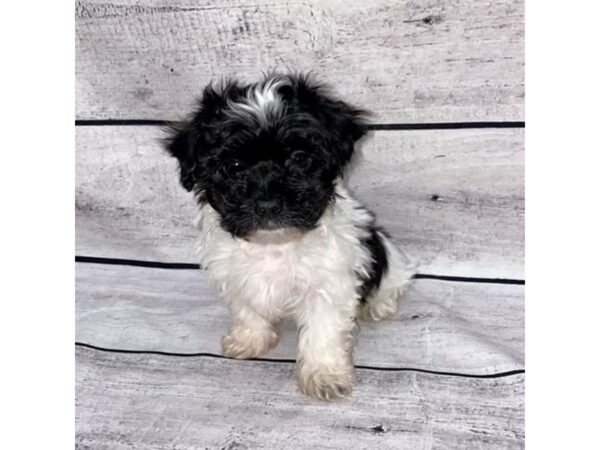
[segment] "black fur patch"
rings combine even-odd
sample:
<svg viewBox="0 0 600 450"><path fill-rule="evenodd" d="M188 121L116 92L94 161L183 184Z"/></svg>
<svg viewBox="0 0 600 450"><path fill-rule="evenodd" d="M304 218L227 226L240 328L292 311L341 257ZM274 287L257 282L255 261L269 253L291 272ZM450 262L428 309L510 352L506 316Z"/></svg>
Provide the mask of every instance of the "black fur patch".
<svg viewBox="0 0 600 450"><path fill-rule="evenodd" d="M388 269L388 260L386 251L382 240L378 233L382 231L374 225L370 225L368 229L369 233L368 237L361 242L368 250L371 256L371 264L368 271L368 277L363 278L363 282L359 290L361 298L361 303L366 302L369 295L372 291L378 288L384 275L385 275Z"/></svg>
<svg viewBox="0 0 600 450"><path fill-rule="evenodd" d="M222 227L235 236L244 236L256 230L283 227L294 227L309 229L315 226L328 205L333 200L334 182L352 156L355 141L366 133L365 112L335 98L329 90L306 75L269 75L261 82L251 85L243 85L230 80L217 88L207 87L192 118L165 141L167 151L179 161L181 183L189 191L193 190L201 202L207 202L220 214ZM273 81L277 82L278 90L273 94L278 97L282 113L257 121L252 115L235 114L236 104L243 103L251 91ZM266 209L260 205L272 205Z"/></svg>

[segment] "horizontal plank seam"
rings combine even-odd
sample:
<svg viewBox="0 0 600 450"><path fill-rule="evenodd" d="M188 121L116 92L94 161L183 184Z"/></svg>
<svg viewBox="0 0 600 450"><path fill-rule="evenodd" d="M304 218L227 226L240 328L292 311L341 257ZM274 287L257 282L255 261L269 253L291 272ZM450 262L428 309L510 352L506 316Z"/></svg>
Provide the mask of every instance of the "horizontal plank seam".
<svg viewBox="0 0 600 450"><path fill-rule="evenodd" d="M507 377L526 373L524 369L517 369L509 371L487 374L470 374L454 372L439 371L415 368L385 367L358 365L354 365L356 369L379 371L408 372L414 372L437 375L470 378L486 379ZM175 357L204 357L231 360L236 360L222 355L210 353L182 353L161 351L143 350L133 350L109 348L103 347L81 342L75 342L75 347L81 347L103 352L126 354L142 354L157 355ZM252 358L247 361L289 364L295 364L296 360L290 359Z"/></svg>
<svg viewBox="0 0 600 450"><path fill-rule="evenodd" d="M189 263L175 263L152 261L138 260L113 258L86 256L75 256L75 262L82 263L89 263L111 265L120 265L141 267L154 268L188 270L199 270L200 268L199 264Z"/></svg>
<svg viewBox="0 0 600 450"><path fill-rule="evenodd" d="M418 279L427 279L458 282L479 283L502 284L521 285L525 285L525 280L517 279L493 278L464 277L460 276L450 276L430 274L424 274L418 273L413 276L413 278Z"/></svg>
<svg viewBox="0 0 600 450"><path fill-rule="evenodd" d="M199 264L187 263L172 263L113 258L82 256L75 256L75 262L82 263L89 263L111 265L119 265L140 267L153 268L184 270L200 270ZM515 279L492 278L469 277L428 274L419 273L414 275L414 279L428 279L453 282L484 283L493 284L525 285L525 280Z"/></svg>
<svg viewBox="0 0 600 450"><path fill-rule="evenodd" d="M486 122L452 122L430 123L400 123L378 124L369 124L367 129L374 130L432 130L455 129L490 128L525 128L525 122L521 121L490 121ZM143 125L150 126L165 126L176 121L144 119L115 119L97 120L75 120L75 126L139 126Z"/></svg>

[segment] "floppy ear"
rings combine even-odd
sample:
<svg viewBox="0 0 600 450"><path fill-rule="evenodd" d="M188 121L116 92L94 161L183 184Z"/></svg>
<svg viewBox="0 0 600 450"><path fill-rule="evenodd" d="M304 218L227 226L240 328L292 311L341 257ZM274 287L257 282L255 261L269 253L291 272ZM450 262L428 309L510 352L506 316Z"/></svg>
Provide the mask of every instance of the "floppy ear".
<svg viewBox="0 0 600 450"><path fill-rule="evenodd" d="M314 80L310 74L304 75L295 75L295 82L299 101L308 107L311 114L321 122L331 137L330 142L332 149L336 152L336 156L341 167L345 166L351 160L354 150L354 143L367 133L367 119L369 115L367 111L354 107L336 97L327 86L320 84Z"/></svg>
<svg viewBox="0 0 600 450"><path fill-rule="evenodd" d="M200 170L197 152L199 143L198 134L193 121L186 123L182 129L172 128L171 131L172 135L165 140L164 145L167 151L178 160L180 172L180 181L182 185L187 191L191 191L200 177L199 169Z"/></svg>
<svg viewBox="0 0 600 450"><path fill-rule="evenodd" d="M339 161L342 167L349 163L354 153L354 143L361 138L367 133L366 112L325 94L320 96L321 107L325 118L326 125L334 136L333 145L338 153Z"/></svg>
<svg viewBox="0 0 600 450"><path fill-rule="evenodd" d="M188 192L196 188L199 192L204 188L203 183L210 174L211 168L214 164L214 158L210 156L214 149L221 142L223 129L219 126L223 111L229 100L238 98L243 95L245 88L233 80L225 80L215 89L211 84L207 85L198 104L198 108L188 121L179 126L171 128L170 135L164 142L164 146L171 156L176 157L179 162L181 184Z"/></svg>

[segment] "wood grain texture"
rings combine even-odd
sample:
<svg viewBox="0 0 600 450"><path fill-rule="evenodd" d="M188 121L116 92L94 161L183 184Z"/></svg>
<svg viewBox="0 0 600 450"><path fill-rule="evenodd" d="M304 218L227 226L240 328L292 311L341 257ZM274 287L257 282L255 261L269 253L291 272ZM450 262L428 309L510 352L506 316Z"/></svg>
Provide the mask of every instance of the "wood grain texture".
<svg viewBox="0 0 600 450"><path fill-rule="evenodd" d="M417 280L400 304L399 312L390 319L377 323L362 323L355 355L356 365L384 367L410 367L429 370L475 374L490 374L524 368L524 286ZM178 270L81 263L76 265L76 341L107 348L184 353L221 353L220 341L230 325L226 308L207 286L206 273L195 270ZM281 359L296 359L296 331L292 323L282 327L280 344L266 357Z"/></svg>
<svg viewBox="0 0 600 450"><path fill-rule="evenodd" d="M106 353L79 347L76 352L76 448L81 449L232 449L399 449L511 449L524 447L524 375L518 375L495 379L471 379L406 372L388 372L359 370L355 391L349 399L333 403L322 402L301 395L294 384L294 364L227 360L202 357L194 358Z"/></svg>
<svg viewBox="0 0 600 450"><path fill-rule="evenodd" d="M388 229L397 245L419 265L420 272L473 277L522 278L524 249L524 186L523 129L467 129L463 130L396 131L375 131L362 145L363 158L348 181L358 197L377 213L379 223ZM125 127L76 127L76 252L80 255L177 262L194 262L195 231L193 227L194 201L179 185L176 160L168 157L160 147L161 129L153 126Z"/></svg>
<svg viewBox="0 0 600 450"><path fill-rule="evenodd" d="M348 100L374 111L379 122L435 122L524 120L524 6L522 0L436 0L425 2L382 0L260 0L249 2L234 0L219 1L153 0L140 3L136 0L78 0L76 4L76 118L81 119L179 119L189 112L195 98L209 81L229 76L253 80L263 71L274 69L312 70L334 85Z"/></svg>

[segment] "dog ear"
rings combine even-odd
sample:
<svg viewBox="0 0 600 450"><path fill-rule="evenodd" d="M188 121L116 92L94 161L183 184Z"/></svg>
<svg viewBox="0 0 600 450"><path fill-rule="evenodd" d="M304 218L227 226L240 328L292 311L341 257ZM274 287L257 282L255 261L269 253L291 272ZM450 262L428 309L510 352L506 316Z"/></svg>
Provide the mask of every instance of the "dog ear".
<svg viewBox="0 0 600 450"><path fill-rule="evenodd" d="M293 76L298 100L306 106L312 115L318 119L330 135L329 147L335 151L338 162L341 168L351 160L354 150L354 143L368 132L367 123L368 112L353 106L337 98L335 94L326 86L316 82L310 74Z"/></svg>
<svg viewBox="0 0 600 450"><path fill-rule="evenodd" d="M235 80L225 80L215 89L210 83L204 90L202 96L198 102L198 108L186 122L172 126L169 132L170 136L164 140L163 145L170 155L176 158L179 163L181 183L186 190L190 191L195 188L200 192L203 188L203 180L210 176L211 162L215 159L210 157L211 152L218 144L221 138L220 131L216 125L229 99L241 96L242 89Z"/></svg>
<svg viewBox="0 0 600 450"><path fill-rule="evenodd" d="M340 100L335 99L326 94L320 96L320 102L323 113L326 119L325 122L329 130L334 136L332 143L334 149L337 150L339 161L342 167L349 163L354 153L354 143L365 135L368 131L365 118L366 112L350 105Z"/></svg>
<svg viewBox="0 0 600 450"><path fill-rule="evenodd" d="M164 145L169 154L178 159L180 172L180 181L182 185L187 191L191 191L194 187L200 176L199 169L198 154L197 156L199 142L198 134L193 120L178 127L173 125L170 132L171 136L164 140Z"/></svg>

